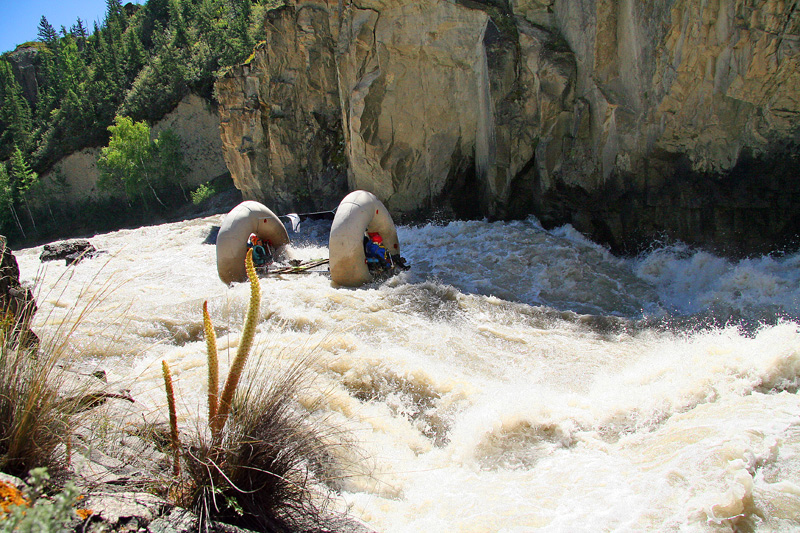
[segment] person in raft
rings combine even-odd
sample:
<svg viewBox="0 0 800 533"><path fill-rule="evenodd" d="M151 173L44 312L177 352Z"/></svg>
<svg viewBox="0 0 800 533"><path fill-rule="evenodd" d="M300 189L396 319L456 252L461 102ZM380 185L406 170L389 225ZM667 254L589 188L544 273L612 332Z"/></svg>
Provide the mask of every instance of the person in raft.
<svg viewBox="0 0 800 533"><path fill-rule="evenodd" d="M383 240L379 233L368 233L364 238L364 246L367 265L370 271L392 270L393 265L392 259L388 251L383 244Z"/></svg>
<svg viewBox="0 0 800 533"><path fill-rule="evenodd" d="M265 242L254 233L251 233L247 244L248 248L253 248L253 262L255 267L262 267L272 263L273 259L269 244L269 240Z"/></svg>

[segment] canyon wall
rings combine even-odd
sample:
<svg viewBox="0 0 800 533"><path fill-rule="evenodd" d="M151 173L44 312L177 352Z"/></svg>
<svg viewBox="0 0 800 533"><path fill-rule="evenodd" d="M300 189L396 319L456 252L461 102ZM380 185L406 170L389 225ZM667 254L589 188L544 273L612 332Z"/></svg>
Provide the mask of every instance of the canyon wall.
<svg viewBox="0 0 800 533"><path fill-rule="evenodd" d="M513 218L534 214L547 226L568 223L618 251L633 252L657 238L679 239L734 254L760 253L793 243L800 226L800 182L795 171L800 160L800 11L792 1L694 0L357 0L297 0L268 13L263 23L267 35L248 62L232 69L217 82L223 151L234 181L247 198L261 201L279 210L331 209L349 189L374 191L398 217L444 216Z"/></svg>

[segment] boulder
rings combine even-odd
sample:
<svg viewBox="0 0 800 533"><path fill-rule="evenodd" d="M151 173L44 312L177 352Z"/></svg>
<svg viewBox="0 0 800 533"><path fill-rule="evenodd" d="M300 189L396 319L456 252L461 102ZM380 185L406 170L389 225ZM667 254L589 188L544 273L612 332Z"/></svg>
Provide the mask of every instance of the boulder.
<svg viewBox="0 0 800 533"><path fill-rule="evenodd" d="M45 244L40 255L40 261L44 262L64 259L67 266L77 263L83 259L94 257L98 253L95 247L89 241L80 239Z"/></svg>
<svg viewBox="0 0 800 533"><path fill-rule="evenodd" d="M6 238L0 235L0 329L4 338L10 338L13 344L28 348L39 344L38 336L29 328L37 310L37 306L31 290L20 283L19 274L19 269L16 259L7 244Z"/></svg>

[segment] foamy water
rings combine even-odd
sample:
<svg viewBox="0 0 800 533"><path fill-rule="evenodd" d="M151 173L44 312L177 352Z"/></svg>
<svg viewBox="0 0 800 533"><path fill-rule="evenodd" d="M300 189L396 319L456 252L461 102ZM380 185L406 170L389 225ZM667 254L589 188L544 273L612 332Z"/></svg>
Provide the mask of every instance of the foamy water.
<svg viewBox="0 0 800 533"><path fill-rule="evenodd" d="M797 531L800 527L800 405L797 394L800 371L800 255L731 261L678 246L659 248L637 259L619 259L568 227L545 232L534 219L510 223L466 222L398 228L402 251L413 269L383 283L356 289L335 288L324 274L309 274L262 279L262 318L256 340L268 372L309 356L324 417L352 439L350 475L338 481L339 506L381 532L588 531ZM236 346L249 292L246 283L227 288L217 279L214 246L203 243L221 216L95 236L90 242L107 253L69 268L60 263L38 264L39 248L16 251L23 278L38 285L37 332L53 331L67 321L77 322L73 343L85 359L98 361L117 380L130 382L137 401L165 413L159 361L168 360L175 374L183 425L202 415L205 392L205 345L201 336L202 302L207 299L223 356ZM325 223L314 223L292 236L298 258L327 257ZM78 321L75 317L88 301L95 307Z"/></svg>

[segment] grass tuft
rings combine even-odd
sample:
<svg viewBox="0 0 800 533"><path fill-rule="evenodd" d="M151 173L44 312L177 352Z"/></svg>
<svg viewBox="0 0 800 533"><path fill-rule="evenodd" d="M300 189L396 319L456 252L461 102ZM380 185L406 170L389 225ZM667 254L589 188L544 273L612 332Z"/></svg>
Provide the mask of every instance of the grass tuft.
<svg viewBox="0 0 800 533"><path fill-rule="evenodd" d="M0 470L19 477L25 476L32 468L46 466L53 472L63 471L66 458L57 452L60 444L64 444L71 432L73 416L81 410L78 403L80 394L73 400L64 398L60 392L64 387L65 375L59 364L63 354L57 350L40 349L36 346L27 348L15 342L11 336L3 336L0 340Z"/></svg>
<svg viewBox="0 0 800 533"><path fill-rule="evenodd" d="M216 446L198 439L190 445L185 460L186 469L194 484L191 500L198 513L207 521L214 519L259 531L297 531L317 522L325 509L324 481L334 477L335 461L331 452L332 444L324 430L297 401L298 394L307 386L307 366L301 362L271 379L248 376L248 386L242 388L235 398L229 419Z"/></svg>
<svg viewBox="0 0 800 533"><path fill-rule="evenodd" d="M260 283L253 268L252 252L248 251L245 261L251 288L250 301L238 349L221 394L216 399L217 363L216 343L206 304L203 309L209 364L209 433L201 429L189 436L184 432L183 456L184 474L177 484L182 489L176 494L177 504L194 507L201 518L201 529L209 529L212 521L221 521L260 531L298 531L319 526L327 500L327 489L323 489L325 480L333 477L333 444L319 423L312 420L311 412L300 405L297 398L307 384L308 366L302 361L283 371L273 373L268 377L251 372L243 379L245 366L252 347L260 312Z"/></svg>

